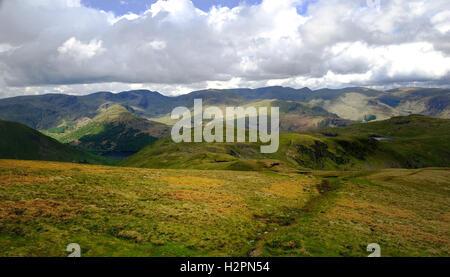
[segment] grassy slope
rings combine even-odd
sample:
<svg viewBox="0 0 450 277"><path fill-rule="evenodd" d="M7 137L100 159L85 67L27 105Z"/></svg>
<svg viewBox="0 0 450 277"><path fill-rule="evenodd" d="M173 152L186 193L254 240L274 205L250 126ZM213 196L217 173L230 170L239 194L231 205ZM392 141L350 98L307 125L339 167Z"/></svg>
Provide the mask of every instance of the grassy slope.
<svg viewBox="0 0 450 277"><path fill-rule="evenodd" d="M448 218L450 214L449 200L450 172L449 168L408 169L388 169L376 171L356 172L314 172L316 177L326 178L331 185L331 191L313 200L303 210L303 214L292 224L264 237L254 252L264 256L360 256L365 250L368 243L378 243L381 247L381 256L448 256L450 252L450 226Z"/></svg>
<svg viewBox="0 0 450 277"><path fill-rule="evenodd" d="M62 144L51 138L44 135L39 132L19 123L4 121L0 121L0 157L14 159L39 160L58 161L79 162L99 164L112 163L107 159L100 157L81 151L69 146Z"/></svg>
<svg viewBox="0 0 450 277"><path fill-rule="evenodd" d="M445 119L433 118L417 115L403 117L396 117L386 121L376 122L368 124L361 124L350 126L344 128L328 129L320 131L321 134L332 133L339 135L335 139L354 137L366 137L375 135L383 137L394 138L395 140L378 143L378 150L374 153L372 158L373 164L383 167L398 167L417 168L433 166L450 166L450 119ZM316 135L320 132L314 132Z"/></svg>
<svg viewBox="0 0 450 277"><path fill-rule="evenodd" d="M414 168L436 166L450 166L450 120L431 118L420 116L396 117L385 121L354 125L342 128L325 129L320 131L302 133L280 134L280 146L278 152L270 155L263 155L259 153L259 144L241 143L232 144L214 143L210 144L202 143L184 143L176 144L171 141L170 137L164 138L149 146L122 162L123 166L130 166L154 168L178 168L252 170L272 170L285 171L290 167L296 169L310 168L317 169L368 169L397 167ZM396 139L395 140L379 142L371 138L372 134ZM276 162L281 165L273 166Z"/></svg>
<svg viewBox="0 0 450 277"><path fill-rule="evenodd" d="M168 127L161 123L153 122L137 116L130 112L120 105L113 105L106 108L98 115L85 125L79 128L67 128L63 132L59 132L58 128L45 131L44 133L55 138L64 143L71 143L81 148L95 153L99 153L115 151L120 152L134 152L138 151L147 145L157 140L157 138L164 136L168 133Z"/></svg>
<svg viewBox="0 0 450 277"><path fill-rule="evenodd" d="M65 248L70 242L80 243L83 256L359 256L367 256L366 248L369 243L380 243L382 256L446 256L450 255L449 195L450 169L388 170L365 172L315 172L311 175L253 172L145 169L81 165L60 163L0 160L0 256L66 256Z"/></svg>

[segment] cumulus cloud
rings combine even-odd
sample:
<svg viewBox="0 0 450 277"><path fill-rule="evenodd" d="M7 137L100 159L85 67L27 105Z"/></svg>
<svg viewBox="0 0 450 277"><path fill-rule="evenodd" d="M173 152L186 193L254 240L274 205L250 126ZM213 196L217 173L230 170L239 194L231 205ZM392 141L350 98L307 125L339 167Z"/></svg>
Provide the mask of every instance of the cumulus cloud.
<svg viewBox="0 0 450 277"><path fill-rule="evenodd" d="M100 54L106 50L102 46L103 41L99 40L92 40L88 43L85 44L78 40L74 36L65 42L57 49L61 56L68 56L72 58L77 62L81 62L81 61L90 59L96 55Z"/></svg>
<svg viewBox="0 0 450 277"><path fill-rule="evenodd" d="M198 10L190 0L159 0L141 14L129 14L118 17L113 14L82 6L80 0L5 0L0 8L0 97L15 95L54 92L81 94L101 90L117 91L136 88L158 90L167 94L185 93L192 89L243 87L282 85L297 87L309 86L313 88L358 85L385 87L400 85L448 86L450 82L450 9L447 0L283 0L265 0L259 5L242 4L234 8L214 7L208 12Z"/></svg>

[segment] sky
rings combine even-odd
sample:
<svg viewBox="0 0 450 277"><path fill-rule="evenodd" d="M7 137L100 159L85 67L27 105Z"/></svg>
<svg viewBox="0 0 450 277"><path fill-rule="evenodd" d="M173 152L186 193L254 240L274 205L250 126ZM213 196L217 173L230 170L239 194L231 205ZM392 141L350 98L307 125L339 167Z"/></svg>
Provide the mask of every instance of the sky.
<svg viewBox="0 0 450 277"><path fill-rule="evenodd" d="M151 5L157 2L157 0L149 0L145 1L141 0L82 0L81 3L86 6L105 11L112 12L116 15L123 15L128 13L132 13L139 14L144 12L149 9L150 9ZM195 5L195 7L207 13L213 6L220 6L224 7L233 8L237 6L242 3L248 4L249 5L260 4L262 0L245 0L247 1L239 0L195 0L191 2Z"/></svg>
<svg viewBox="0 0 450 277"><path fill-rule="evenodd" d="M297 88L308 87L312 89L360 86L382 89L410 86L433 87L450 87L450 7L447 0L231 0L147 0L0 0L0 98L22 95L61 93L80 95L101 91L117 92L135 89L148 89L168 95L177 95L200 89L214 88L218 89L242 87L287 86Z"/></svg>

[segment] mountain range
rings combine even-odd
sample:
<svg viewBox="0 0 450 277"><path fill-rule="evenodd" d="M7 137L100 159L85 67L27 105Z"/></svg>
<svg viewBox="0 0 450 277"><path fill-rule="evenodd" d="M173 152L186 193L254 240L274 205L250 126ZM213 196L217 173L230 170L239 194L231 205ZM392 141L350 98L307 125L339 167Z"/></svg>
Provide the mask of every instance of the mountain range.
<svg viewBox="0 0 450 277"><path fill-rule="evenodd" d="M284 87L264 87L266 88L252 89L204 90L174 97L165 96L157 92L144 90L127 91L115 94L110 92L99 92L84 96L78 96L59 94L52 94L28 96L22 96L0 99L0 118L22 123L36 129L43 130L58 126L63 120L74 121L87 117L91 119L101 112L100 107L106 103L121 105L131 112L139 116L149 118L158 117L170 113L174 107L180 106L193 107L193 99L200 98L208 105L241 105L264 99L301 102L321 107L329 112L334 113L343 119L360 120L372 116L377 116L377 119L385 119L397 115L420 114L444 118L449 117L450 89L410 88L402 88L386 91L380 91L366 88L322 89L313 91L307 88L299 89Z"/></svg>
<svg viewBox="0 0 450 277"><path fill-rule="evenodd" d="M266 87L257 89L202 90L174 97L165 96L157 92L144 90L127 91L115 94L110 92L100 92L82 96L55 94L13 97L0 100L0 119L22 123L64 143L68 143L81 149L97 154L136 152L160 138L167 136L173 122L170 118L171 110L178 106L193 107L194 99L203 98L204 107L213 105L221 107L230 106L280 106L280 128L282 132L302 132L319 128L348 126L355 123L377 121L412 114L418 114L442 118L450 118L450 89L405 88L383 91L359 87L339 89L329 89L311 90L307 88L297 89L285 87Z"/></svg>

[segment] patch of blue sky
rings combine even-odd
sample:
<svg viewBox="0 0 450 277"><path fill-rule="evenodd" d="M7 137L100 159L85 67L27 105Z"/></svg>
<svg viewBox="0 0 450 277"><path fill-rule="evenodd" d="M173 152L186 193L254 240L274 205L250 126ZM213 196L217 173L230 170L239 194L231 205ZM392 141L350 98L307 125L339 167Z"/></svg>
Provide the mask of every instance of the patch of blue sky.
<svg viewBox="0 0 450 277"><path fill-rule="evenodd" d="M308 14L308 7L312 4L318 1L319 0L305 0L307 1L303 1L298 5L296 6L297 12L298 14L303 15L303 16Z"/></svg>
<svg viewBox="0 0 450 277"><path fill-rule="evenodd" d="M82 4L85 6L114 13L114 14L118 16L126 14L131 13L139 14L150 8L153 3L157 2L157 0L82 0ZM219 6L232 8L237 6L241 3L245 3L248 5L253 5L261 3L262 0L192 0L193 4L199 9L205 11L209 11L212 6Z"/></svg>

